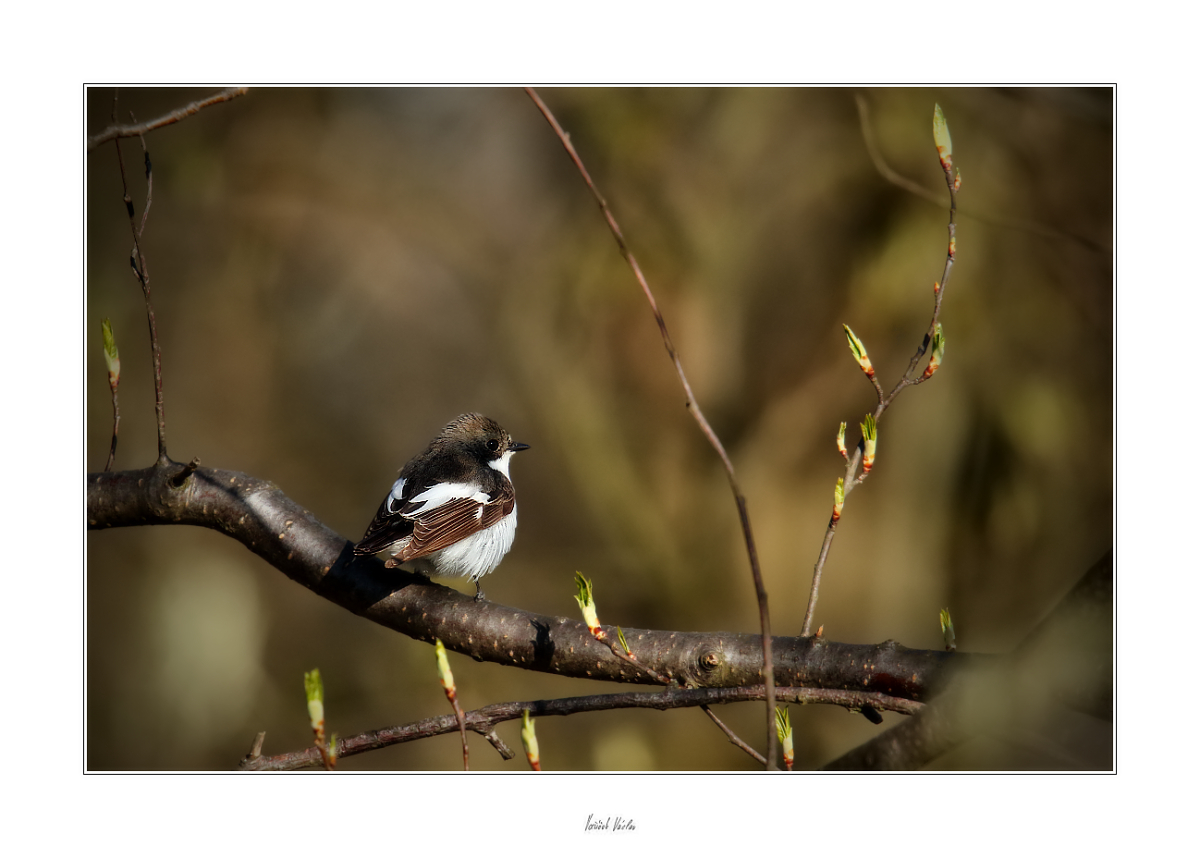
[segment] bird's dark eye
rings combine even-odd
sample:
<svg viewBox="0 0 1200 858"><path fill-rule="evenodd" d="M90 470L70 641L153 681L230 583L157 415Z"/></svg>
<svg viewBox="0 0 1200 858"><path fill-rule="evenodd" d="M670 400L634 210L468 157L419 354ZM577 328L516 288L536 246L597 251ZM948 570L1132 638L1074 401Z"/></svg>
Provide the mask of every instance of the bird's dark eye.
<svg viewBox="0 0 1200 858"><path fill-rule="evenodd" d="M489 450L494 451L498 449L499 445L499 441L496 439L491 439L487 441L487 446Z"/></svg>

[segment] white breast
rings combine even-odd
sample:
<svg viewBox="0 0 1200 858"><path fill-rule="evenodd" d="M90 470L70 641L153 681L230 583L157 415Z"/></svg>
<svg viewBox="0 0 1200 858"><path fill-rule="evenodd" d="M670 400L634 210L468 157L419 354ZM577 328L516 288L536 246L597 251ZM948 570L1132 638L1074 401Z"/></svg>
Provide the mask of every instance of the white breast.
<svg viewBox="0 0 1200 858"><path fill-rule="evenodd" d="M468 577L473 582L490 573L497 567L514 543L517 520L517 512L515 506L512 513L493 525L421 559L427 561L433 574L444 577Z"/></svg>

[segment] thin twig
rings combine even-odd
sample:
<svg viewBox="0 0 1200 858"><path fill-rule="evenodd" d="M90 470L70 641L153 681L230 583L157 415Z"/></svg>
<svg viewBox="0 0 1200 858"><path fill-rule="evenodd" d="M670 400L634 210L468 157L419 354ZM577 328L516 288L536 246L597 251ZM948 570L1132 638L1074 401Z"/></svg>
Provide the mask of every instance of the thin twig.
<svg viewBox="0 0 1200 858"><path fill-rule="evenodd" d="M256 736L250 751L242 762L243 766L258 760L262 755L262 748L266 735L266 731L260 731Z"/></svg>
<svg viewBox="0 0 1200 858"><path fill-rule="evenodd" d="M611 634L604 633L601 629L599 637L594 629L593 636L600 642L606 644L612 653L623 661L642 670L655 680L666 686L680 687L678 682L672 678L664 675L641 663L632 652L625 652ZM767 761L763 756L753 749L726 725L706 706L701 706L702 710L726 735L733 744L744 750L765 766Z"/></svg>
<svg viewBox="0 0 1200 858"><path fill-rule="evenodd" d="M631 653L626 653L621 647L618 641L610 634L604 633L603 637L597 637L594 631L593 636L601 643L607 646L616 657L647 674L655 681L666 686L679 686L678 682L671 678L660 673L649 666L641 662Z"/></svg>
<svg viewBox="0 0 1200 858"><path fill-rule="evenodd" d="M763 674L767 695L766 717L768 740L768 768L776 768L776 751L774 679L768 599L760 568L745 499L736 480L732 463L719 439L703 414L693 393L654 296L607 203L596 187L569 138L548 107L532 88L526 87L526 92L550 125L596 200L623 256L631 268L650 306L659 328L666 349L675 367L686 397L686 407L724 464L737 507L746 545L758 602L763 642Z"/></svg>
<svg viewBox="0 0 1200 858"><path fill-rule="evenodd" d="M735 688L669 688L653 692L630 692L546 700L512 702L493 704L465 713L464 718L468 729L484 734L498 724L519 719L526 708L533 717L570 715L586 712L633 708L661 710L764 700L766 691L763 685ZM913 715L923 710L925 704L873 692L795 687L775 688L777 699L783 702L836 705L853 711L869 704L877 709ZM338 741L337 758L342 758L459 730L456 716L444 715L409 724L362 733ZM310 748L278 755L243 759L239 768L247 770L290 770L313 767L322 764L317 748Z"/></svg>
<svg viewBox="0 0 1200 858"><path fill-rule="evenodd" d="M118 394L118 387L114 384L111 388L113 407L113 425L111 443L109 456L104 471L107 472L111 471L115 458L115 454L117 449L120 418Z"/></svg>
<svg viewBox="0 0 1200 858"><path fill-rule="evenodd" d="M606 632L600 624L593 596L592 585L581 573L576 573L576 583L580 592L576 599L580 606L589 632L596 641L607 646L613 655L623 662L631 665L646 673L653 680L667 686L680 687L679 681L668 675L664 675L653 669L640 663L630 648L621 628L617 627L615 636ZM749 746L735 734L714 715L706 710L707 714L726 734L735 744L749 751ZM765 764L765 759L751 751L761 761ZM531 758L531 764L537 767L535 759Z"/></svg>
<svg viewBox="0 0 1200 858"><path fill-rule="evenodd" d="M226 89L208 98L196 101L162 116L144 123L128 125L113 125L98 134L88 138L86 150L90 151L99 145L110 140L129 137L142 136L148 132L180 121L211 105L231 100L250 91L248 87L235 87ZM115 120L115 106L113 115Z"/></svg>
<svg viewBox="0 0 1200 858"><path fill-rule="evenodd" d="M169 486L176 489L181 488L187 480L201 465L201 461L198 457L194 457L191 461L182 466L181 470L167 481Z"/></svg>
<svg viewBox="0 0 1200 858"><path fill-rule="evenodd" d="M950 198L947 251L941 279L935 286L934 306L928 329L901 377L886 397L876 378L870 377L878 395L878 403L873 415L876 423L902 390L921 383L931 376L911 377L933 339L937 327L943 300L955 260L956 250L956 229L957 191L954 171L943 163L943 170ZM809 636L814 616L822 572L837 528L838 518L831 516L815 566L801 636ZM845 498L866 479L868 473L857 474L865 447L865 439L860 439L854 453L848 457L843 484ZM865 119L865 105L859 96L860 115L864 117L864 136L868 137Z"/></svg>
<svg viewBox="0 0 1200 858"><path fill-rule="evenodd" d="M506 744L493 729L483 734L485 739L490 742L505 761L515 758L515 752L510 748Z"/></svg>
<svg viewBox="0 0 1200 858"><path fill-rule="evenodd" d="M469 771L469 750L466 732L465 719L463 711L457 700L453 695L450 699L458 725L461 737L463 760L463 771Z"/></svg>
<svg viewBox="0 0 1200 858"><path fill-rule="evenodd" d="M886 162L875 140L871 120L868 100L861 94L855 95L863 141L869 156L878 173L888 182L935 205L941 205L942 201L939 195L916 182L898 173ZM1092 239L1069 231L1063 231L1035 220L979 214L972 210L962 209L961 215L992 226L1030 233L1046 238L1071 240L1092 251L1111 256L1111 249Z"/></svg>
<svg viewBox="0 0 1200 858"><path fill-rule="evenodd" d="M837 523L836 519L831 518L824 536L818 559L814 567L812 582L801 634L806 637L810 631L819 591L822 572L836 531Z"/></svg>
<svg viewBox="0 0 1200 858"><path fill-rule="evenodd" d="M763 756L737 736L706 704L699 708L725 733L731 743L745 752L761 764L765 766L767 761Z"/></svg>
<svg viewBox="0 0 1200 858"><path fill-rule="evenodd" d="M118 139L113 143L116 149L123 187L123 198L130 223L134 246L131 258L131 266L142 287L145 301L150 334L154 373L155 393L155 406L158 434L158 462L163 463L168 461L165 439L165 411L164 407L161 362L161 352L157 336L156 321L150 294L150 279L147 263L140 247L140 231L137 226L133 204L129 192L127 179L120 148L120 143Z"/></svg>
<svg viewBox="0 0 1200 858"><path fill-rule="evenodd" d="M152 202L153 178L152 165L146 142L145 137L141 135L140 140L142 145L144 158L145 174L147 182L147 187L146 200L140 224L138 230L139 238L144 232ZM133 115L131 111L131 119Z"/></svg>

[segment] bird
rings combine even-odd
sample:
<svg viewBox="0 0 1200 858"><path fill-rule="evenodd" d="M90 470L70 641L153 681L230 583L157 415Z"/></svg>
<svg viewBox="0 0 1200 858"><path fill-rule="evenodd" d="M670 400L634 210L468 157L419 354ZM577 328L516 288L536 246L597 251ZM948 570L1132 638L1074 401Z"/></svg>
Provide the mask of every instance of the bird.
<svg viewBox="0 0 1200 858"><path fill-rule="evenodd" d="M509 471L512 454L528 449L530 445L517 442L495 421L479 413L466 413L449 422L425 450L405 464L360 541L353 547L354 555L370 556L387 550L391 555L384 565L392 569L406 563L419 572L440 577L467 577L476 585L476 602L484 598L479 579L495 570L514 543L517 520L516 495Z"/></svg>

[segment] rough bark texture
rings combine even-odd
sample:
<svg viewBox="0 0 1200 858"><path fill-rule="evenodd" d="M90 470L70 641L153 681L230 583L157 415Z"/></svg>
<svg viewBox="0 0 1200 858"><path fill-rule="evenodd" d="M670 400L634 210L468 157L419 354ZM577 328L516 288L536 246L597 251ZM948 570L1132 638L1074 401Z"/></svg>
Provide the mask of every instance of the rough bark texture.
<svg viewBox="0 0 1200 858"><path fill-rule="evenodd" d="M447 648L479 660L574 677L652 684L650 677L613 657L606 647L596 642L581 621L526 612L469 597L402 570L386 569L376 557L354 557L351 542L330 529L270 483L238 472L171 464L134 471L89 474L87 478L87 521L89 530L158 524L186 524L207 527L226 533L304 587L363 617L422 641L439 637ZM874 645L845 644L814 637L773 637L778 685L874 692L912 700L926 701L962 669L988 657L909 649L890 641ZM727 688L761 684L762 643L760 634L624 629L626 638L639 661L687 686Z"/></svg>

